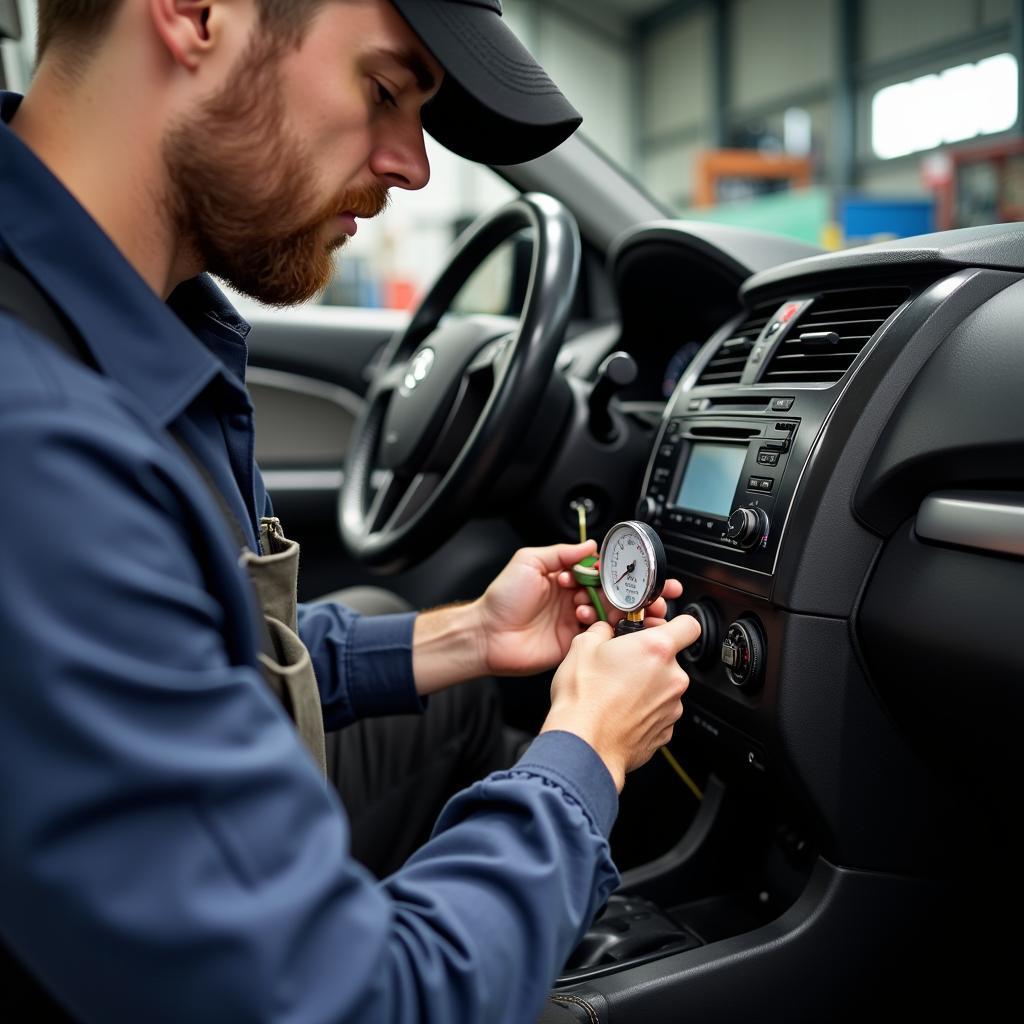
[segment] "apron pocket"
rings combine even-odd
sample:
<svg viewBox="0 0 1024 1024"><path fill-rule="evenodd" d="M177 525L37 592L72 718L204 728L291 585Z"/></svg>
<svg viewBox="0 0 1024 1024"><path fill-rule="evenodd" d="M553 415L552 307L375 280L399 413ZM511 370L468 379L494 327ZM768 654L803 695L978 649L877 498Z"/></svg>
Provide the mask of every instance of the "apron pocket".
<svg viewBox="0 0 1024 1024"><path fill-rule="evenodd" d="M310 655L298 634L278 619L268 615L265 619L273 644L276 658L261 651L259 658L264 678L280 699L291 717L304 743L322 772L326 775L325 737L320 696Z"/></svg>

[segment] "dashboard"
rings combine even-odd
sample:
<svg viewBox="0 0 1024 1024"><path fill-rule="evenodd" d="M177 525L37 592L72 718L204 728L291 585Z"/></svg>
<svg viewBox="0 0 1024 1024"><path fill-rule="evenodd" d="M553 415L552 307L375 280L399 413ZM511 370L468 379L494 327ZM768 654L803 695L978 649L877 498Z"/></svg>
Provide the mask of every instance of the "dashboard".
<svg viewBox="0 0 1024 1024"><path fill-rule="evenodd" d="M997 984L999 950L1023 901L1009 835L1018 803L1014 753L1024 716L1024 656L1015 641L1024 591L1024 404L1020 400L1024 369L1024 227L1001 224L756 266L764 252L733 234L721 250L694 224L638 227L618 241L609 259L622 307L621 348L647 353L648 369L622 403L663 400L630 514L656 528L685 593L677 609L701 621L702 638L681 656L691 678L683 724L671 746L680 759L703 759L711 800L680 842L656 862L625 872L626 894L649 899L688 934L706 938L653 956L700 1019L734 1019L714 999L739 1005L729 987L756 976L763 1019L801 1019L800 998L765 974L816 971L843 992L849 970L871 973L869 1001L891 984L918 995L937 965L961 975L967 986ZM626 1002L637 1019L671 1019L647 971L589 963L564 978L564 985ZM986 937L981 951L947 942L951 934ZM808 992L806 1007L820 1014L828 1000Z"/></svg>
<svg viewBox="0 0 1024 1024"><path fill-rule="evenodd" d="M414 604L444 580L453 597L478 592L477 574L514 545L575 539L581 504L595 538L621 519L643 519L657 530L685 594L673 609L699 618L702 638L681 656L691 681L669 753L700 791L699 802L662 757L655 757L626 789L612 842L623 883L566 964L555 994L591 1021L855 1021L962 1008L973 1019L1001 1014L997 995L1014 996L1016 923L1024 903L1016 845L1018 737L1024 724L1024 658L1017 643L1024 581L1024 344L1024 227L1006 224L823 254L796 242L703 223L658 221L627 230L610 248L606 269L619 315L572 323L537 420L503 475L487 491L487 517L404 579ZM383 318L374 330L328 322L256 332L251 351L264 370L264 393L298 372L357 393L372 354L400 324ZM601 388L600 429L595 429L595 383L614 352L628 352L637 372L615 389ZM287 512L294 523L305 508L336 544L335 484ZM311 414L262 408L279 446ZM340 457L327 452L320 461L290 456L271 468L328 469ZM331 559L312 533L305 542L307 574Z"/></svg>

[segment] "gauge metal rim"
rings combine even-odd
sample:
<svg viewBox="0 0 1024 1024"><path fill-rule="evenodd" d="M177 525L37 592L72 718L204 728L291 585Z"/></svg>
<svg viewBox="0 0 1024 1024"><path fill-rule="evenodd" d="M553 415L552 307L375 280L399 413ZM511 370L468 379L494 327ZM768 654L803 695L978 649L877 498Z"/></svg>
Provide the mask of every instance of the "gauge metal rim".
<svg viewBox="0 0 1024 1024"><path fill-rule="evenodd" d="M618 610L624 612L635 612L650 605L657 596L656 592L659 588L659 557L647 531L649 527L645 524L635 520L627 520L615 524L607 531L600 553L600 572L602 589L609 602ZM621 528L629 528L638 536L646 554L650 568L647 584L640 602L634 606L624 607L615 600L610 587L606 583L605 578L606 554L610 538Z"/></svg>

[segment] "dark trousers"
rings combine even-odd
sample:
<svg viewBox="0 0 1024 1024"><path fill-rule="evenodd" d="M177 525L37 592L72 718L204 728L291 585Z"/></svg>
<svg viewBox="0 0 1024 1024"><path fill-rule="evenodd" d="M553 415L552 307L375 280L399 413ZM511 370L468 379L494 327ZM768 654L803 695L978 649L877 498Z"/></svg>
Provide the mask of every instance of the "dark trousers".
<svg viewBox="0 0 1024 1024"><path fill-rule="evenodd" d="M363 720L327 736L328 777L334 782L349 816L353 856L381 878L393 872L427 839L444 804L457 791L514 761L517 744L522 741L502 728L498 694L494 680L480 680L431 695L423 715L405 715Z"/></svg>
<svg viewBox="0 0 1024 1024"><path fill-rule="evenodd" d="M498 687L494 679L485 679L447 689L430 697L424 714L366 719L326 736L327 772L341 797L351 825L351 854L380 878L394 872L427 839L444 804L455 793L497 769L510 766L529 735L503 729ZM320 600L336 601L369 616L413 610L403 598L381 587L359 586L329 594Z"/></svg>

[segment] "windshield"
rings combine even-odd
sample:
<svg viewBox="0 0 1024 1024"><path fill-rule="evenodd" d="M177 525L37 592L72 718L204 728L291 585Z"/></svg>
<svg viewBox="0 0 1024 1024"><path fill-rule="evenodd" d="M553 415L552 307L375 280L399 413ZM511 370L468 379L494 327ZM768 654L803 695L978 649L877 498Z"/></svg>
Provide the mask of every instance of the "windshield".
<svg viewBox="0 0 1024 1024"><path fill-rule="evenodd" d="M776 232L829 250L937 230L1024 218L1024 144L1021 140L1017 54L1024 15L1012 0L936 3L932 0L751 0L674 2L665 0L504 0L504 17L584 116L582 132L620 174L630 177L670 214ZM473 220L516 193L496 171L461 160L428 139L432 181L422 192L392 191L392 206L381 219L360 222L358 233L340 253L334 279L321 300L330 305L409 309L441 266L454 239ZM35 0L16 0L24 32L22 41L1 43L8 88L23 89L31 78ZM488 287L474 288L466 306L493 313L504 309L503 277L493 269Z"/></svg>

